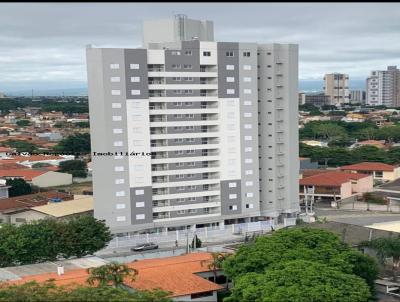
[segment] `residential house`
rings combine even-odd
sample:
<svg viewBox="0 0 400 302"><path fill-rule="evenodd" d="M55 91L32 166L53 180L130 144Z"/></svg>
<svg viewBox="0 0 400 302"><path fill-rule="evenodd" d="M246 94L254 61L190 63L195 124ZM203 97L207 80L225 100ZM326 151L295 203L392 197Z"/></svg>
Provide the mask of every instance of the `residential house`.
<svg viewBox="0 0 400 302"><path fill-rule="evenodd" d="M351 165L348 165L340 167L340 170L347 172L354 173L360 173L365 174L372 175L375 181L385 182L392 181L396 179L400 178L400 166L391 165L383 163L377 162L364 162L355 164Z"/></svg>
<svg viewBox="0 0 400 302"><path fill-rule="evenodd" d="M51 200L45 204L32 207L17 211L13 213L9 212L9 222L15 224L27 223L30 222L47 218L60 219L67 219L83 215L93 215L93 197L90 197L82 195L75 195L73 200L65 201L60 200L62 199L55 199Z"/></svg>
<svg viewBox="0 0 400 302"><path fill-rule="evenodd" d="M73 199L73 195L61 192L53 191L47 191L49 192L44 192L19 196L0 199L0 223L4 222L9 223L10 221L10 215L14 214L20 211L24 211L30 208L42 205L46 205L49 201L54 200L69 200Z"/></svg>
<svg viewBox="0 0 400 302"><path fill-rule="evenodd" d="M174 301L186 301L217 302L217 291L223 289L226 281L221 271L217 270L217 283L210 281L214 279L214 275L207 265L207 261L211 261L212 257L210 253L200 252L171 257L141 260L128 263L128 267L136 269L138 274L134 281L127 278L124 281L124 288L128 290L149 290L160 289L171 293L170 296ZM59 286L64 285L75 285L88 286L86 281L88 277L87 268L83 269L73 269L60 274L55 271L34 275L27 275L23 276L18 280L9 281L10 284L21 284L32 281L42 283L50 279L54 280L54 283Z"/></svg>
<svg viewBox="0 0 400 302"><path fill-rule="evenodd" d="M300 198L304 198L306 196L312 196L317 201L335 201L344 199L373 190L373 178L369 175L334 171L330 172L324 172L303 178L299 180L300 188Z"/></svg>
<svg viewBox="0 0 400 302"><path fill-rule="evenodd" d="M10 179L21 178L35 186L43 188L47 187L67 185L72 184L72 175L67 173L56 172L43 169L9 169L7 170L0 170L0 178L5 179Z"/></svg>

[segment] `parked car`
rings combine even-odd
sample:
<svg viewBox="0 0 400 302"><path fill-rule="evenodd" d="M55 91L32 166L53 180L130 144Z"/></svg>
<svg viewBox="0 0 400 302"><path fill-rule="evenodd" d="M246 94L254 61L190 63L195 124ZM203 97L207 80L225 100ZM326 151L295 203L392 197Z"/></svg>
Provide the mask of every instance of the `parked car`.
<svg viewBox="0 0 400 302"><path fill-rule="evenodd" d="M132 251L142 251L149 250L158 249L158 245L154 243L147 243L139 245L138 245L135 247L131 248Z"/></svg>

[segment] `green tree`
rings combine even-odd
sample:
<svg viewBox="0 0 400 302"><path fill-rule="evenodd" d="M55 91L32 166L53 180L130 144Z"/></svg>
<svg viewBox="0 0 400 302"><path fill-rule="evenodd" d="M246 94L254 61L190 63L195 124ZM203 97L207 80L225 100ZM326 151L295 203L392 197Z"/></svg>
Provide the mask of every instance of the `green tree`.
<svg viewBox="0 0 400 302"><path fill-rule="evenodd" d="M25 127L31 125L31 122L30 121L25 119L20 119L22 120L19 120L15 123L20 127Z"/></svg>
<svg viewBox="0 0 400 302"><path fill-rule="evenodd" d="M400 163L400 147L393 147L388 150L387 155L386 162L392 164L396 164Z"/></svg>
<svg viewBox="0 0 400 302"><path fill-rule="evenodd" d="M172 302L172 298L167 297L171 294L162 290L143 291L140 290L130 291L120 288L115 288L107 286L103 287L69 286L56 286L53 280L42 283L32 281L18 285L15 284L11 285L4 283L0 285L0 302L47 302L51 301L56 302L138 302Z"/></svg>
<svg viewBox="0 0 400 302"><path fill-rule="evenodd" d="M230 257L223 262L223 268L228 277L235 281L239 277L253 272L261 274L270 269L274 264L299 259L315 262L327 265L347 274L359 274L358 276L364 278L367 284L373 284L373 280L377 278L378 269L376 264L371 258L352 249L346 244L341 241L338 236L328 231L303 227L280 230L274 233L270 236L262 236L257 238L255 244L245 245L241 246L233 257ZM372 269L365 273L361 268L365 268L367 263Z"/></svg>
<svg viewBox="0 0 400 302"><path fill-rule="evenodd" d="M240 277L236 281L230 297L224 299L224 302L282 302L286 301L307 302L311 301L316 302L367 302L372 297L368 287L363 279L354 275L345 273L335 268L322 263L302 260L298 259L276 264L269 269L262 273L250 273Z"/></svg>
<svg viewBox="0 0 400 302"><path fill-rule="evenodd" d="M17 152L27 152L32 153L36 151L37 149L37 145L34 144L29 142L17 140L13 140L11 139L4 142L3 145L13 148L15 148Z"/></svg>
<svg viewBox="0 0 400 302"><path fill-rule="evenodd" d="M203 260L200 262L201 266L206 266L209 270L213 272L214 277L214 281L216 281L217 277L217 272L222 269L222 265L224 260L228 257L228 254L226 253L216 252L212 252L211 254L212 258L208 260Z"/></svg>
<svg viewBox="0 0 400 302"><path fill-rule="evenodd" d="M136 269L128 267L127 265L114 262L98 267L94 268L89 268L87 271L89 275L88 280L87 278L87 283L93 286L93 285L97 284L97 286L111 286L116 288L121 286L123 284L124 280L128 278L132 281L134 281L138 272Z"/></svg>
<svg viewBox="0 0 400 302"><path fill-rule="evenodd" d="M7 186L11 186L11 188L9 188L9 196L12 197L24 195L29 194L31 194L32 190L31 186L25 180L21 178L15 178L13 179L8 179L6 180L6 184Z"/></svg>
<svg viewBox="0 0 400 302"><path fill-rule="evenodd" d="M63 222L60 222L60 231L59 235L60 247L60 254L67 259L73 256L80 257L91 254L105 247L108 242L113 238L108 228L103 221L97 220L92 216L87 215L72 219L63 223L66 225L62 226Z"/></svg>
<svg viewBox="0 0 400 302"><path fill-rule="evenodd" d="M73 175L73 177L86 177L87 175L86 169L87 167L85 162L80 160L69 160L61 162L60 161L59 167L59 171L62 172L68 173Z"/></svg>
<svg viewBox="0 0 400 302"><path fill-rule="evenodd" d="M40 168L51 167L52 165L48 163L40 162L38 163L36 163L32 165L32 168Z"/></svg>
<svg viewBox="0 0 400 302"><path fill-rule="evenodd" d="M74 124L76 127L81 128L89 128L90 124L89 126L89 122L78 122Z"/></svg>
<svg viewBox="0 0 400 302"><path fill-rule="evenodd" d="M71 153L90 153L91 148L90 143L90 134L88 133L77 133L61 140L54 148L57 151Z"/></svg>
<svg viewBox="0 0 400 302"><path fill-rule="evenodd" d="M392 266L393 276L395 280L397 280L397 276L399 272L400 266L400 235L392 237L374 239L370 241L366 241L361 244L361 246L369 247L375 250L378 256L382 263L388 263L387 259L390 258L392 259Z"/></svg>
<svg viewBox="0 0 400 302"><path fill-rule="evenodd" d="M194 247L199 248L201 247L202 243L202 241L198 237L196 234L192 240L192 242L189 247L193 249ZM195 243L196 241L196 245Z"/></svg>

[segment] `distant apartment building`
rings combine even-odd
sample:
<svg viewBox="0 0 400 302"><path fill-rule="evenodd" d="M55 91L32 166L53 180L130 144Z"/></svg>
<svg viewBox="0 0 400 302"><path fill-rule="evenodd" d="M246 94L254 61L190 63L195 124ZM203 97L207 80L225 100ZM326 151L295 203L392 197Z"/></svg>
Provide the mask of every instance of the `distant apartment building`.
<svg viewBox="0 0 400 302"><path fill-rule="evenodd" d="M348 104L350 101L349 78L348 74L334 73L332 74L325 74L324 79L324 89L325 95L329 96L330 100L330 105L337 105Z"/></svg>
<svg viewBox="0 0 400 302"><path fill-rule="evenodd" d="M351 90L350 93L350 103L354 104L361 103L361 104L365 103L366 97L366 92L362 90Z"/></svg>
<svg viewBox="0 0 400 302"><path fill-rule="evenodd" d="M326 95L323 93L319 93L317 94L306 94L305 97L305 104L311 104L317 107L321 107L325 105L329 105L330 103L330 96Z"/></svg>
<svg viewBox="0 0 400 302"><path fill-rule="evenodd" d="M400 106L400 70L395 66L388 66L387 70L381 71L372 71L370 77L367 78L366 83L366 102L368 105L375 106L382 105L390 107L395 107Z"/></svg>
<svg viewBox="0 0 400 302"><path fill-rule="evenodd" d="M298 111L297 107L298 75L298 46L293 44L266 44L231 42L214 42L213 22L187 19L184 15L173 19L144 22L144 47L135 49L99 48L87 47L87 55L92 152L110 152L111 156L92 156L95 217L104 219L114 233L132 233L145 230L161 231L204 226L220 226L233 223L292 217L299 210L298 188ZM131 156L125 156L125 152L131 152Z"/></svg>

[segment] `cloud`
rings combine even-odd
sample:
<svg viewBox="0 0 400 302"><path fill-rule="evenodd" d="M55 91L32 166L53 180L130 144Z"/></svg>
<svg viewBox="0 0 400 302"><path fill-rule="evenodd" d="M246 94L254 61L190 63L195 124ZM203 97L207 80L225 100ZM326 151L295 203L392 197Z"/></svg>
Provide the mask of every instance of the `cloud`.
<svg viewBox="0 0 400 302"><path fill-rule="evenodd" d="M385 69L387 65L400 65L400 40L398 36L400 29L400 3L240 3L234 4L214 3L60 3L0 3L0 91L8 87L32 88L28 86L48 83L64 85L84 84L86 80L85 45L92 44L98 47L140 47L142 39L141 34L143 20L163 18L169 18L178 13L183 13L194 19L214 20L215 35L216 41L235 41L269 43L299 43L299 75L301 79L321 79L324 73L337 72L346 72L354 79L364 79L373 69Z"/></svg>

